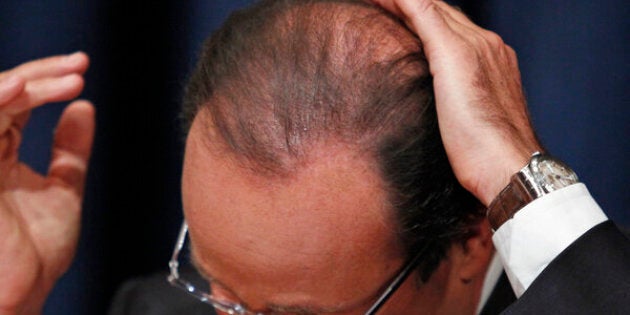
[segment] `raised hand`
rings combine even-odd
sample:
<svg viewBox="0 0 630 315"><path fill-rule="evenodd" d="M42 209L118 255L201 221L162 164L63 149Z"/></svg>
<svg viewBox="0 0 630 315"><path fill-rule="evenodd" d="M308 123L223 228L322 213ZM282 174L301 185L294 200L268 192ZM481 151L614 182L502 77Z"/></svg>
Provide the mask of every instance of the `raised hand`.
<svg viewBox="0 0 630 315"><path fill-rule="evenodd" d="M89 64L87 56L81 52L66 56L57 56L25 63L13 69L0 73L0 314L38 314L55 282L68 268L72 260L78 239L83 188L94 132L94 108L88 101L75 101L64 110L56 129L48 175L38 174L19 161L18 152L23 129L33 108L52 102L71 100L81 93L84 84L83 75Z"/></svg>
<svg viewBox="0 0 630 315"><path fill-rule="evenodd" d="M526 164L532 153L541 149L530 123L525 100L522 90L516 55L513 49L505 44L499 36L474 24L462 13L442 1L426 0L372 0L377 4L397 15L420 37L433 76L437 110L440 130L450 163L460 183L487 206L509 181L509 177Z"/></svg>

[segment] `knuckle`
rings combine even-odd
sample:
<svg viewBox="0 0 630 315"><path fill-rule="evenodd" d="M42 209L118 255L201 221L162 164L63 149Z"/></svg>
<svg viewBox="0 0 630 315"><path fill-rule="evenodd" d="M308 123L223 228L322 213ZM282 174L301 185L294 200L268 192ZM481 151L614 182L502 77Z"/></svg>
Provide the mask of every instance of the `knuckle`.
<svg viewBox="0 0 630 315"><path fill-rule="evenodd" d="M483 36L488 44L488 45L492 47L499 48L505 46L505 44L502 39L497 33L490 31L485 30L487 31L484 31Z"/></svg>
<svg viewBox="0 0 630 315"><path fill-rule="evenodd" d="M1 132L0 137L0 160L4 161L16 156L16 153L20 145L22 139L22 135L18 129L11 125L8 129Z"/></svg>
<svg viewBox="0 0 630 315"><path fill-rule="evenodd" d="M505 49L509 57L513 59L516 59L517 55L515 50L511 46L507 45L505 45Z"/></svg>
<svg viewBox="0 0 630 315"><path fill-rule="evenodd" d="M10 116L5 114L0 113L0 134L2 134L8 130L11 126L12 124L12 120Z"/></svg>

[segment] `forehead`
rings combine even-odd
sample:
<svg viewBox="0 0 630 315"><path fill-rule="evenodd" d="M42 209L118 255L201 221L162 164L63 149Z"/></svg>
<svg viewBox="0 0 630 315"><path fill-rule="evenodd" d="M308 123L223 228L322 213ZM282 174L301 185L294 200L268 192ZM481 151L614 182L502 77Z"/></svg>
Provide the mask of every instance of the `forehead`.
<svg viewBox="0 0 630 315"><path fill-rule="evenodd" d="M386 193L370 159L343 145L329 143L314 147L307 162L289 176L280 179L256 175L255 170L243 167L228 153L223 152L208 144L210 131L195 119L187 143L183 181L183 192L185 215L189 225L191 238L199 262L204 271L219 279L244 295L271 295L278 300L291 300L329 297L333 301L346 300L365 296L364 290L386 281L401 264L401 254L387 201Z"/></svg>

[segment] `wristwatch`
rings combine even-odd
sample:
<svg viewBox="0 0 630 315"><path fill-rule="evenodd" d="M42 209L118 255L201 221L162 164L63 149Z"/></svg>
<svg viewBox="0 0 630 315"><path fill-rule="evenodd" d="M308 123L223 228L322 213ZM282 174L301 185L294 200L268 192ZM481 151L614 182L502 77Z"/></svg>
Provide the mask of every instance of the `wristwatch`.
<svg viewBox="0 0 630 315"><path fill-rule="evenodd" d="M493 230L497 230L502 224L513 217L516 212L534 200L554 191L574 184L579 182L577 175L564 163L548 155L535 152L532 156L528 164L515 174L511 178L509 183L490 204L487 210L487 216Z"/></svg>

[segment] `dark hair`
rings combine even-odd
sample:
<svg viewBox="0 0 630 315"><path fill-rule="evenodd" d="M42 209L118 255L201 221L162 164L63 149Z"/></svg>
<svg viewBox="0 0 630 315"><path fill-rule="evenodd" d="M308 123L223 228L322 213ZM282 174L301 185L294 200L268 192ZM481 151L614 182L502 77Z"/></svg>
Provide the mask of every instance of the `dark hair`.
<svg viewBox="0 0 630 315"><path fill-rule="evenodd" d="M472 234L481 214L478 201L460 186L453 174L441 141L433 98L432 82L419 40L395 18L378 8L361 1L337 0L279 0L259 2L252 7L232 14L222 27L205 42L199 61L185 90L183 114L187 130L195 116L202 110L207 110L213 126L231 151L261 171L280 176L291 170L292 164L308 152L309 145L331 137L371 154L377 163L399 221L399 235L410 257L430 241L429 251L421 266L422 279L426 281L453 242L466 239Z"/></svg>

